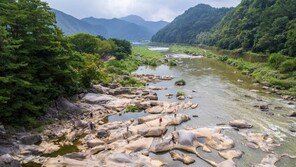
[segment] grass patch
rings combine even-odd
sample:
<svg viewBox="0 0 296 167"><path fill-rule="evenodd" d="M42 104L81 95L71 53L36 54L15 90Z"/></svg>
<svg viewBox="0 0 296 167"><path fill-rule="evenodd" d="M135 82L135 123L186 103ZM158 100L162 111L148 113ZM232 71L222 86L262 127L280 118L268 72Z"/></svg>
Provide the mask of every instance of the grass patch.
<svg viewBox="0 0 296 167"><path fill-rule="evenodd" d="M139 112L140 111L140 107L139 109L138 107L133 105L130 105L126 107L125 112L129 113L130 112Z"/></svg>

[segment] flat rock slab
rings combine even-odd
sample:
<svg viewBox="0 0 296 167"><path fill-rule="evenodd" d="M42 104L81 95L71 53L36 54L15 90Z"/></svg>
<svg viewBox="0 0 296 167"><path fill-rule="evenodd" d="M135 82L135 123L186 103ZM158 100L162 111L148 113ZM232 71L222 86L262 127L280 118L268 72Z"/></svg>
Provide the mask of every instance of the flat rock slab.
<svg viewBox="0 0 296 167"><path fill-rule="evenodd" d="M87 93L82 99L83 102L86 102L92 104L106 104L108 102L116 99L116 97L108 95L102 94L91 93Z"/></svg>

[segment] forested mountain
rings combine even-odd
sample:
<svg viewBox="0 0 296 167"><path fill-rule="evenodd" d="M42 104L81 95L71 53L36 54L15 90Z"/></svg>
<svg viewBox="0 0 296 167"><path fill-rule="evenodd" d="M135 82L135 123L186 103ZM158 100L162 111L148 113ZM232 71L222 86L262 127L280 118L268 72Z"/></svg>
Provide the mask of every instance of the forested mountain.
<svg viewBox="0 0 296 167"><path fill-rule="evenodd" d="M142 18L136 15L130 15L125 17L123 17L119 19L127 21L131 23L132 23L145 27L149 30L150 33L154 35L156 33L161 29L170 23L166 22L167 21L156 21L158 22L150 21L146 21Z"/></svg>
<svg viewBox="0 0 296 167"><path fill-rule="evenodd" d="M280 52L287 55L296 55L296 0L242 0L241 4L225 16L219 24L214 28L212 32L203 34L198 37L198 42L209 45L215 45L224 49L235 49L242 48L245 50L250 50L256 52Z"/></svg>
<svg viewBox="0 0 296 167"><path fill-rule="evenodd" d="M105 36L107 35L107 31L105 27L101 25L92 25L83 21L80 20L70 15L64 13L60 11L53 9L52 10L56 16L57 26L62 29L65 34L68 35L79 33L89 33L95 35L100 35Z"/></svg>
<svg viewBox="0 0 296 167"><path fill-rule="evenodd" d="M196 6L189 9L183 14L177 17L173 22L169 24L158 32L157 34L152 37L152 41L156 42L175 43L193 43L196 41L196 37L199 33L204 32L210 31L212 27L216 25L227 12L230 11L230 8L212 8L210 5L200 4Z"/></svg>
<svg viewBox="0 0 296 167"><path fill-rule="evenodd" d="M114 18L115 19L100 19L92 17L88 17L90 18L85 18L81 20L95 26L99 25L103 25L106 28L108 32L106 36L104 37L111 38L117 38L130 40L134 41L135 40L145 40L149 39L152 35L147 28L144 27L139 25L122 20Z"/></svg>

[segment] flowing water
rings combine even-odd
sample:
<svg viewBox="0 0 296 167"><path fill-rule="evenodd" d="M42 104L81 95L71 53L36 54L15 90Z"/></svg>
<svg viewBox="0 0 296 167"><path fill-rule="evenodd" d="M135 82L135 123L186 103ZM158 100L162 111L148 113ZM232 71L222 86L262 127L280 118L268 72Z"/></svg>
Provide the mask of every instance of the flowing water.
<svg viewBox="0 0 296 167"><path fill-rule="evenodd" d="M164 81L157 83L151 83L150 85L169 88L166 90L157 91L158 96L160 101L179 101L175 98L169 99L164 95L171 93L176 94L177 91L182 91L194 98L189 100L200 105L198 108L193 110L179 111L190 116L197 115L199 116L174 128L181 129L187 127L197 128L201 127L214 126L219 123L226 123L231 120L238 119L244 119L255 126L251 131L258 132L263 132L272 136L281 146L275 149L277 154L288 153L292 155L296 155L296 134L289 131L288 128L289 123L295 122L295 119L284 116L296 110L295 104L288 105L288 102L275 95L268 94L258 85L254 84L250 78L242 74L234 68L224 63L208 58L199 58L195 59L189 58L182 58L176 67L171 67L164 65L154 68L141 66L135 73L140 74L170 75L176 78L171 81ZM222 132L227 135L235 141L235 149L241 150L245 153L241 159L235 160L238 166L250 166L254 164L259 164L263 157L268 154L258 149L252 149L245 146L246 142L242 136L232 129L227 129ZM169 154L164 154L154 155L161 158L170 166L182 166L182 162L172 161ZM296 161L286 158L276 164L278 166L291 167L295 167ZM269 112L263 112L253 106L257 104L269 104ZM203 153L209 158L218 161L223 160L215 153ZM196 157L196 161L192 166L206 167L209 165ZM175 81L183 78L186 82L186 86L180 87L174 85ZM249 90L258 90L259 92L255 93ZM169 127L169 131L173 131L174 127ZM178 57L172 53L170 53L171 56ZM162 47L160 50L164 50Z"/></svg>

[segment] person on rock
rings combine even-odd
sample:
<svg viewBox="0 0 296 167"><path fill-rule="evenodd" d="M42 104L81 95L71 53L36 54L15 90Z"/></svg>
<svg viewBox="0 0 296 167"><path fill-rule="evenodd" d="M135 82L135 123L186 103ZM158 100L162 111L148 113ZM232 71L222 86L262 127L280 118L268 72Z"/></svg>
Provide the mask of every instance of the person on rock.
<svg viewBox="0 0 296 167"><path fill-rule="evenodd" d="M90 130L93 131L95 127L95 125L91 122L90 121L89 126Z"/></svg>
<svg viewBox="0 0 296 167"><path fill-rule="evenodd" d="M159 120L159 126L161 126L162 121L162 117L160 117Z"/></svg>

